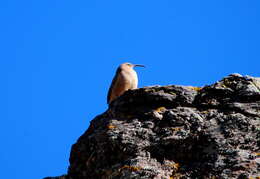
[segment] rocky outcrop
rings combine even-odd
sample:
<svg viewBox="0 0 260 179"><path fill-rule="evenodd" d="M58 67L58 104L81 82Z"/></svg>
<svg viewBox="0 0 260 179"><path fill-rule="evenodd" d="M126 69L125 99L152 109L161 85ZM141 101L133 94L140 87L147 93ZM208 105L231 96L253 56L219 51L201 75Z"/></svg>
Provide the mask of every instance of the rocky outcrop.
<svg viewBox="0 0 260 179"><path fill-rule="evenodd" d="M172 85L147 87L128 91L112 103L107 111L93 119L88 129L72 147L70 157L70 164L67 175L55 179L107 179L111 178L174 179L192 179L196 178L200 179L225 179L236 178L240 179L255 178L260 177L260 79L237 74L233 74L216 83L202 88Z"/></svg>

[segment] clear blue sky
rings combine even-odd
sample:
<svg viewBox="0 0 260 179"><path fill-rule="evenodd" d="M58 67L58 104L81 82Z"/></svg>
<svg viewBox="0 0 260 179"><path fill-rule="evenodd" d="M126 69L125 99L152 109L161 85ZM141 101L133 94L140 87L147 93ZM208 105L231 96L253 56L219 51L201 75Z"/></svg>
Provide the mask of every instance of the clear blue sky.
<svg viewBox="0 0 260 179"><path fill-rule="evenodd" d="M71 145L76 142L77 138L87 129L91 119L106 110L106 97L109 86L117 66L123 62L129 62L143 64L148 67L137 69L140 80L139 87L159 84L162 85L175 84L201 86L212 83L231 73L237 72L245 75L260 76L260 0L168 0L81 0L77 1L61 0L46 0L42 1L28 0L7 0L0 2L0 78L1 82L0 95L0 116L2 124L0 130L0 160L1 178L8 179L40 179L46 176L54 176L66 173Z"/></svg>

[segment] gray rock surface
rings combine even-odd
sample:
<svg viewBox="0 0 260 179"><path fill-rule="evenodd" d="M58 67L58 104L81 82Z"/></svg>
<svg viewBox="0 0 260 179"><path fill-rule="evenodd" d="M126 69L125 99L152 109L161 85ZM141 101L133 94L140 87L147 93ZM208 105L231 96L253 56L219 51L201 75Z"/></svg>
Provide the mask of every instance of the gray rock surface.
<svg viewBox="0 0 260 179"><path fill-rule="evenodd" d="M148 87L127 91L110 105L107 111L93 119L88 129L72 147L70 157L70 164L67 175L51 179L110 179L129 179L133 178L148 179L230 179L234 178L243 179L260 177L260 79L238 74L231 74L215 84L201 88L180 86L160 86Z"/></svg>

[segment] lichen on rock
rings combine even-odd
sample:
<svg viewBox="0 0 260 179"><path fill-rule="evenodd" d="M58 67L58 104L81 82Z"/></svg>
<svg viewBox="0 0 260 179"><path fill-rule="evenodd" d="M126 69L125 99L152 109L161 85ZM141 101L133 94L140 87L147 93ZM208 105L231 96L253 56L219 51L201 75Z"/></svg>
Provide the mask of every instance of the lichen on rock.
<svg viewBox="0 0 260 179"><path fill-rule="evenodd" d="M88 129L72 147L70 157L70 164L67 175L55 179L85 179L132 178L149 179L180 178L187 179L202 178L233 179L255 178L260 177L260 79L254 77L232 74L214 84L200 88L171 85L172 86L159 86L147 87L128 91L111 103L107 111L93 119Z"/></svg>

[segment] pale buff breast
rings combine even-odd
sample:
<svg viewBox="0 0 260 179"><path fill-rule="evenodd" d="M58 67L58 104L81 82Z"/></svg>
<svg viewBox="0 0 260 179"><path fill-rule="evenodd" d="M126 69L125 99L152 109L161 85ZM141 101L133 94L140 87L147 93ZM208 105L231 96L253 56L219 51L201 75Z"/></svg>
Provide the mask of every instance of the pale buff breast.
<svg viewBox="0 0 260 179"><path fill-rule="evenodd" d="M137 73L132 69L130 70L122 70L118 75L116 81L112 90L111 97L111 101L112 101L116 98L120 96L126 91L130 89L136 89L138 84L138 82Z"/></svg>

